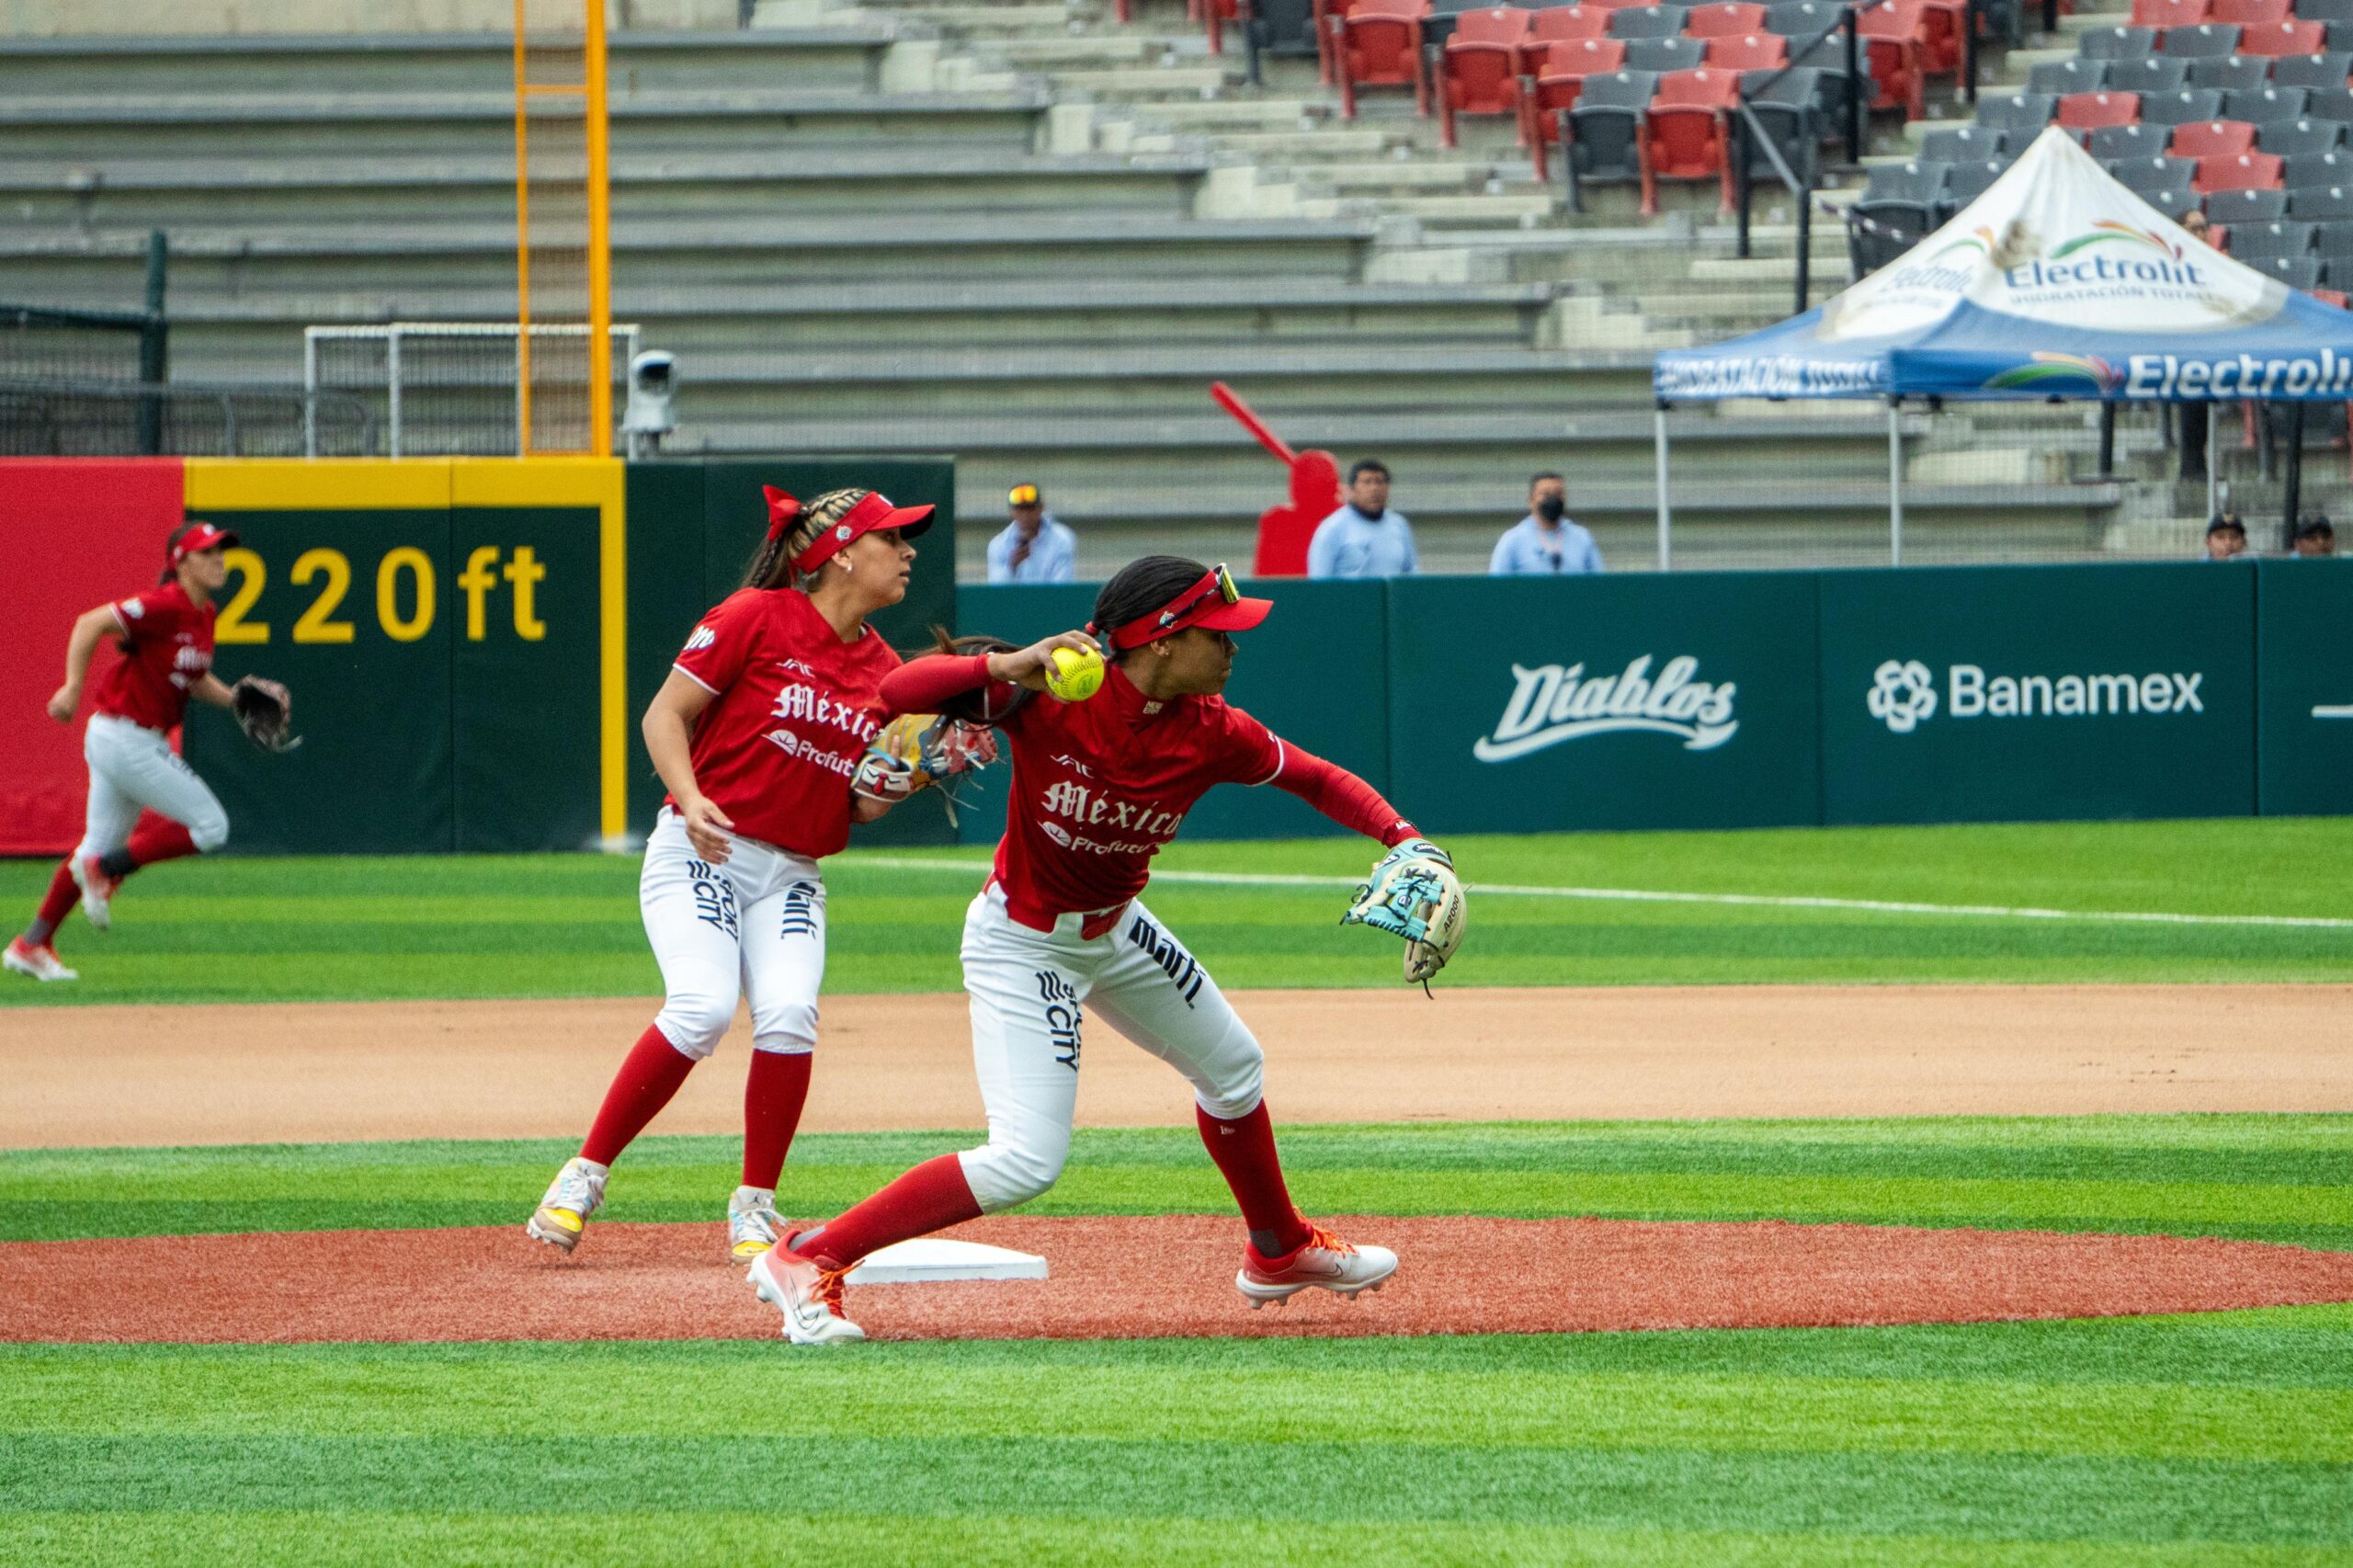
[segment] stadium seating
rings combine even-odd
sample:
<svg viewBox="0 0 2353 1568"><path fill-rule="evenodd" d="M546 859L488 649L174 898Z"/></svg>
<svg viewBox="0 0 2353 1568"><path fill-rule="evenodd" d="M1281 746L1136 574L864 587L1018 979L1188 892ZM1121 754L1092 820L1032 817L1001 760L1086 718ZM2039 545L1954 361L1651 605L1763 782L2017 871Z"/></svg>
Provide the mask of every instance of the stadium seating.
<svg viewBox="0 0 2353 1568"><path fill-rule="evenodd" d="M1682 31L1685 36L1708 40L1752 36L1770 30L1765 6L1737 0L1713 0L1709 4L1699 6L1687 14Z"/></svg>
<svg viewBox="0 0 2353 1568"><path fill-rule="evenodd" d="M1949 163L2002 159L2009 151L2007 131L1975 124L1930 131L1923 135L1918 156L1925 161ZM2137 132L2138 127L2119 128Z"/></svg>
<svg viewBox="0 0 2353 1568"><path fill-rule="evenodd" d="M2224 96L2221 91L2209 89L2187 89L2179 92L2141 97L2141 119L2143 123L2169 126L2222 118Z"/></svg>
<svg viewBox="0 0 2353 1568"><path fill-rule="evenodd" d="M2190 75L2194 62L2153 55L2138 59L2110 61L2108 81L2112 89L2134 91L2144 96L2180 91L2191 85Z"/></svg>
<svg viewBox="0 0 2353 1568"><path fill-rule="evenodd" d="M1554 43L1581 41L1607 37L1611 12L1601 6L1589 4L1544 7L1531 12L1521 60L1522 74L1538 74L1549 46Z"/></svg>
<svg viewBox="0 0 2353 1568"><path fill-rule="evenodd" d="M2285 190L2285 216L2323 222L2353 222L2353 185L2341 187L2328 186L2291 187Z"/></svg>
<svg viewBox="0 0 2353 1568"><path fill-rule="evenodd" d="M2235 154L2222 154L2197 160L2192 187L2200 197L2227 189L2279 187L2283 159L2259 153Z"/></svg>
<svg viewBox="0 0 2353 1568"><path fill-rule="evenodd" d="M1677 8L1661 5L1620 9L1612 14L1610 36L1628 40L1664 39L1680 36L1683 30L1681 12Z"/></svg>
<svg viewBox="0 0 2353 1568"><path fill-rule="evenodd" d="M2214 155L2234 155L2255 151L2256 127L2241 120L2196 121L2173 128L2167 151L2171 155L2194 160Z"/></svg>
<svg viewBox="0 0 2353 1568"><path fill-rule="evenodd" d="M2250 264L2276 257L2309 256L2313 253L2318 224L2290 221L2275 221L2234 225L2230 232L2230 253L2234 258Z"/></svg>
<svg viewBox="0 0 2353 1568"><path fill-rule="evenodd" d="M2342 145L2347 127L2337 121L2300 119L2256 127L2256 145L2258 150L2285 157L2305 153L2331 151Z"/></svg>
<svg viewBox="0 0 2353 1568"><path fill-rule="evenodd" d="M2136 123L2140 118L2140 100L2138 95L2128 93L2086 92L2068 95L2060 98L2054 123L2067 130L2083 131Z"/></svg>
<svg viewBox="0 0 2353 1568"><path fill-rule="evenodd" d="M1663 179L1689 180L1717 179L1721 185L1722 210L1731 211L1733 199L1733 168L1729 152L1729 112L1738 101L1740 82L1736 73L1706 68L1666 74L1660 78L1645 116L1643 171L1643 211L1656 212L1656 182Z"/></svg>
<svg viewBox="0 0 2353 1568"><path fill-rule="evenodd" d="M1438 86L1442 146L1457 146L1456 119L1459 115L1508 115L1520 123L1523 141L1526 133L1521 100L1521 61L1531 14L1520 7L1500 6L1461 13L1440 56Z"/></svg>
<svg viewBox="0 0 2353 1568"><path fill-rule="evenodd" d="M2353 153L2327 152L2291 155L2284 160L2282 184L2291 191L2309 187L2353 187ZM2290 212L2295 213L2294 202L2291 197Z"/></svg>
<svg viewBox="0 0 2353 1568"><path fill-rule="evenodd" d="M1987 160L1955 165L1949 174L1938 216L1939 222L1947 221L1990 187L2008 165L2002 160Z"/></svg>
<svg viewBox="0 0 2353 1568"><path fill-rule="evenodd" d="M2097 128L2091 132L2085 144L2092 155L2105 165L2132 160L2156 158L2166 153L2173 128L2157 124L2138 123Z"/></svg>
<svg viewBox="0 0 2353 1568"><path fill-rule="evenodd" d="M1820 99L1821 90L1815 71L1802 67L1768 74L1771 80L1752 89L1744 81L1744 95L1756 125L1760 126L1789 166L1810 188L1817 182L1822 144L1827 133ZM1739 145L1745 129L1747 132L1748 169L1753 177L1768 180L1778 176L1768 153L1756 142L1753 129L1745 121L1735 123L1735 144Z"/></svg>
<svg viewBox="0 0 2353 1568"><path fill-rule="evenodd" d="M1658 74L1699 69L1704 63L1708 43L1704 40L1674 36L1659 38L1640 38L1627 40L1627 67Z"/></svg>
<svg viewBox="0 0 2353 1568"><path fill-rule="evenodd" d="M1570 137L1564 156L1578 183L1644 181L1643 119L1655 89L1655 77L1649 72L1625 70L1586 78L1575 107L1569 111Z"/></svg>
<svg viewBox="0 0 2353 1568"><path fill-rule="evenodd" d="M2313 54L2288 56L2274 60L2270 64L2269 78L2275 85L2313 89L2345 85L2348 77L2353 75L2353 52L2323 52Z"/></svg>
<svg viewBox="0 0 2353 1568"><path fill-rule="evenodd" d="M1709 69L1737 72L1775 70L1788 63L1787 41L1776 34L1715 37L1707 40L1705 63Z"/></svg>
<svg viewBox="0 0 2353 1568"><path fill-rule="evenodd" d="M1942 222L1943 199L1950 170L1945 164L1918 161L1873 169L1866 190L1849 210L1855 220L1847 228L1850 263L1858 273L1870 273L1903 254Z"/></svg>
<svg viewBox="0 0 2353 1568"><path fill-rule="evenodd" d="M2229 90L2263 86L2270 81L2271 62L2262 57L2242 53L2180 62L2184 65L2184 85L2190 87Z"/></svg>
<svg viewBox="0 0 2353 1568"><path fill-rule="evenodd" d="M1334 47L1334 64L1340 86L1344 119L1356 119L1358 92L1367 86L1408 86L1415 94L1417 111L1427 117L1430 108L1430 86L1424 49L1424 24L1429 14L1428 0L1353 0L1346 15L1338 18Z"/></svg>
<svg viewBox="0 0 2353 1568"><path fill-rule="evenodd" d="M2240 224L2268 222L2286 217L2289 193L2283 189L2242 189L2216 193L2206 200L2204 210L2211 221L2227 231Z"/></svg>

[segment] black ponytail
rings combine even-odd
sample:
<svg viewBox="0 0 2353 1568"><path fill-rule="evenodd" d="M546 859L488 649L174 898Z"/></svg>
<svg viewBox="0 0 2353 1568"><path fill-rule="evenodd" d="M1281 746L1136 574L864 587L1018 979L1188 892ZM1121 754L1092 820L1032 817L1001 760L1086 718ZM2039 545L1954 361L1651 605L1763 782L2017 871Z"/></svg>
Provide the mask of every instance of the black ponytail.
<svg viewBox="0 0 2353 1568"><path fill-rule="evenodd" d="M774 538L764 534L748 562L739 588L774 589L793 586L798 577L790 562L822 534L871 493L862 488L846 488L822 494L801 509L790 527Z"/></svg>
<svg viewBox="0 0 2353 1568"><path fill-rule="evenodd" d="M1010 698L1000 699L992 707L992 694L1001 683L992 681L971 690L955 695L939 705L938 711L948 718L983 727L999 725L1037 694L1028 687L1015 685ZM1017 645L1002 639L985 635L950 636L943 627L933 627L934 653L967 657L1019 651Z"/></svg>

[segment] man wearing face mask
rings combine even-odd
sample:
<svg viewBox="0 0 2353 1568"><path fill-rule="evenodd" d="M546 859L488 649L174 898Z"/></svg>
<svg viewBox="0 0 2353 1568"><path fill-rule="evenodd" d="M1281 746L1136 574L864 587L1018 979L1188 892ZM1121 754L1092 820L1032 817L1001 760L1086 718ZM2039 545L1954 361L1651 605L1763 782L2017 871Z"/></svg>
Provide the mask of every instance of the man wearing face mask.
<svg viewBox="0 0 2353 1568"><path fill-rule="evenodd" d="M1605 567L1591 532L1565 517L1565 482L1560 474L1544 472L1530 480L1529 514L1502 535L1491 555L1490 573L1494 575L1552 575L1602 573Z"/></svg>
<svg viewBox="0 0 2353 1568"><path fill-rule="evenodd" d="M1405 516L1388 507L1390 474L1385 465L1372 459L1357 462L1350 472L1347 502L1319 524L1309 546L1308 574L1312 578L1376 578L1413 574L1418 568L1413 530Z"/></svg>

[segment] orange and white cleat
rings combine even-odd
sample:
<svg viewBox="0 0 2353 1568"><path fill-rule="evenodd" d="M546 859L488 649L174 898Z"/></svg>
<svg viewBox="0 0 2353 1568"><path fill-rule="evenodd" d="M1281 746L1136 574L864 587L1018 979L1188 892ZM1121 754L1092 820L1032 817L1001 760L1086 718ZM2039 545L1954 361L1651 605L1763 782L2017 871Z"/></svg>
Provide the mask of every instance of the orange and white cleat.
<svg viewBox="0 0 2353 1568"><path fill-rule="evenodd" d="M1237 1289L1251 1301L1254 1310L1269 1304L1282 1304L1298 1292L1310 1287L1325 1289L1350 1300L1362 1291L1377 1290L1397 1270L1398 1256L1384 1247L1349 1244L1321 1227L1310 1225L1307 1239L1290 1254L1270 1259L1252 1246L1245 1246L1245 1263L1236 1277Z"/></svg>
<svg viewBox="0 0 2353 1568"><path fill-rule="evenodd" d="M848 1269L828 1269L781 1246L756 1256L745 1276L761 1301L779 1308L783 1315L782 1336L793 1344L825 1345L863 1341L865 1331L844 1314L842 1280Z"/></svg>
<svg viewBox="0 0 2353 1568"><path fill-rule="evenodd" d="M71 982L78 979L78 972L63 965L51 944L46 942L36 944L28 942L21 935L10 941L0 959L6 971L24 975L40 982Z"/></svg>

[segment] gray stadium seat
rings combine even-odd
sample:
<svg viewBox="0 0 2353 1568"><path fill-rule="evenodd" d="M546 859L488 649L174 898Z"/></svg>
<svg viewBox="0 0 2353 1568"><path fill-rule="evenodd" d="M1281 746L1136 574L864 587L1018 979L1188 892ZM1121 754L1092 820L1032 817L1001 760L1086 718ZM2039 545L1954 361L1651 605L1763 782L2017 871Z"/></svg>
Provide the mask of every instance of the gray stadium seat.
<svg viewBox="0 0 2353 1568"><path fill-rule="evenodd" d="M1755 91L1743 87L1750 111L1790 168L1812 187L1817 175L1825 126L1817 100L1818 85L1815 73L1808 69L1749 72L1760 84ZM1753 141L1753 127L1747 157L1751 176L1763 181L1777 178L1768 153Z"/></svg>
<svg viewBox="0 0 2353 1568"><path fill-rule="evenodd" d="M1567 152L1578 179L1595 182L1630 181L1641 178L1640 146L1645 110L1655 90L1655 77L1647 71L1624 71L1588 77L1570 115L1573 141Z"/></svg>
<svg viewBox="0 0 2353 1568"><path fill-rule="evenodd" d="M2207 24L2192 27L2179 27L2165 29L2162 52L2172 58L2185 61L2222 57L2236 53L2240 29L2234 26Z"/></svg>
<svg viewBox="0 0 2353 1568"><path fill-rule="evenodd" d="M2087 148L2094 157L2104 164L2164 156L2166 151L2170 127L2137 124L2133 125L2097 128L2090 132Z"/></svg>
<svg viewBox="0 0 2353 1568"><path fill-rule="evenodd" d="M1706 40L1676 37L1640 38L1627 43L1625 60L1627 69L1656 74L1699 68L1702 62L1706 47Z"/></svg>
<svg viewBox="0 0 2353 1568"><path fill-rule="evenodd" d="M2027 94L1979 98L1977 121L1980 125L2009 131L2015 140L2021 132L2029 139L2051 122L2056 105L2056 97L2047 94ZM2147 102L2143 105L2143 118L2147 119ZM2188 118L2210 118L2206 116L2192 116Z"/></svg>
<svg viewBox="0 0 2353 1568"><path fill-rule="evenodd" d="M1941 200L1949 168L1944 164L1914 163L1873 168L1867 192L1851 208L1847 231L1850 263L1859 275L1868 274L1902 255L1940 222Z"/></svg>
<svg viewBox="0 0 2353 1568"><path fill-rule="evenodd" d="M2111 61L2109 70L2109 89L2115 91L2133 91L2144 96L2177 92L2188 86L2190 62L2153 55L2136 59Z"/></svg>
<svg viewBox="0 0 2353 1568"><path fill-rule="evenodd" d="M2108 86L2109 63L2106 60L2077 58L2035 64L2029 72L2028 88L2030 93L2063 96L2074 93L2100 91Z"/></svg>
<svg viewBox="0 0 2353 1568"><path fill-rule="evenodd" d="M1609 36L1629 40L1656 39L1679 36L1686 15L1679 9L1655 5L1648 6L1630 6L1615 10L1610 17Z"/></svg>
<svg viewBox="0 0 2353 1568"><path fill-rule="evenodd" d="M1952 164L2003 158L2009 151L2008 132L1978 124L1927 131L1922 138L1918 157L1925 161Z"/></svg>
<svg viewBox="0 0 2353 1568"><path fill-rule="evenodd" d="M2292 221L2276 221L2232 225L2230 232L2230 253L2234 258L2253 265L2256 261L2284 256L2304 256L2313 252L2317 225Z"/></svg>
<svg viewBox="0 0 2353 1568"><path fill-rule="evenodd" d="M2125 186L2144 199L2154 201L2159 196L2169 192L2178 196L2188 196L2196 165L2190 160L2158 157L2151 159L2134 159L2111 165L2109 171Z"/></svg>
<svg viewBox="0 0 2353 1568"><path fill-rule="evenodd" d="M2222 118L2254 124L2258 126L2293 120L2305 116L2308 93L2302 88L2265 87L2236 90L2225 93Z"/></svg>
<svg viewBox="0 0 2353 1568"><path fill-rule="evenodd" d="M2184 90L2178 92L2143 97L2141 103L2141 121L2144 124L2168 126L2221 119L2224 94L2211 90Z"/></svg>
<svg viewBox="0 0 2353 1568"><path fill-rule="evenodd" d="M2294 8L2294 14L2302 20L2317 20L2332 23L2353 20L2353 0L2300 0Z"/></svg>
<svg viewBox="0 0 2353 1568"><path fill-rule="evenodd" d="M2313 257L2271 257L2247 262L2253 268L2292 288L2307 290L2323 286L2322 264Z"/></svg>
<svg viewBox="0 0 2353 1568"><path fill-rule="evenodd" d="M1948 177L1942 210L1943 219L1949 219L1984 192L2009 165L2008 160L1983 160L1953 165Z"/></svg>
<svg viewBox="0 0 2353 1568"><path fill-rule="evenodd" d="M2312 55L2284 57L2273 62L2270 79L2274 85L2309 88L2343 87L2353 72L2353 53L2323 53Z"/></svg>
<svg viewBox="0 0 2353 1568"><path fill-rule="evenodd" d="M2313 89L2308 93L2305 112L2309 118L2353 123L2353 89L2343 86Z"/></svg>
<svg viewBox="0 0 2353 1568"><path fill-rule="evenodd" d="M2155 53L2155 28L2130 27L2108 27L2087 31L2079 39L2079 52L2082 57L2104 61L2147 56Z"/></svg>
<svg viewBox="0 0 2353 1568"><path fill-rule="evenodd" d="M2301 220L2323 222L2353 222L2353 183L2344 186L2313 186L2290 188L2286 193L2288 215Z"/></svg>
<svg viewBox="0 0 2353 1568"><path fill-rule="evenodd" d="M2270 79L2269 61L2258 56L2231 55L2217 58L2194 60L2188 62L2187 86L2227 90L2258 87L2268 85Z"/></svg>
<svg viewBox="0 0 2353 1568"><path fill-rule="evenodd" d="M2282 157L2333 150L2341 144L2347 127L2336 121L2306 119L2259 125L2256 142L2258 150Z"/></svg>
<svg viewBox="0 0 2353 1568"><path fill-rule="evenodd" d="M2343 289L2347 279L2353 279L2353 223L2339 222L2320 226L2315 237L2314 255L2322 263L2333 287Z"/></svg>
<svg viewBox="0 0 2353 1568"><path fill-rule="evenodd" d="M2287 215L2288 194L2285 190L2243 189L2217 192L2206 198L2205 211L2210 220L2223 226L2273 222Z"/></svg>
<svg viewBox="0 0 2353 1568"><path fill-rule="evenodd" d="M2341 151L2293 155L2284 160L2282 182L2285 188L2294 190L2309 187L2353 187L2353 153Z"/></svg>

